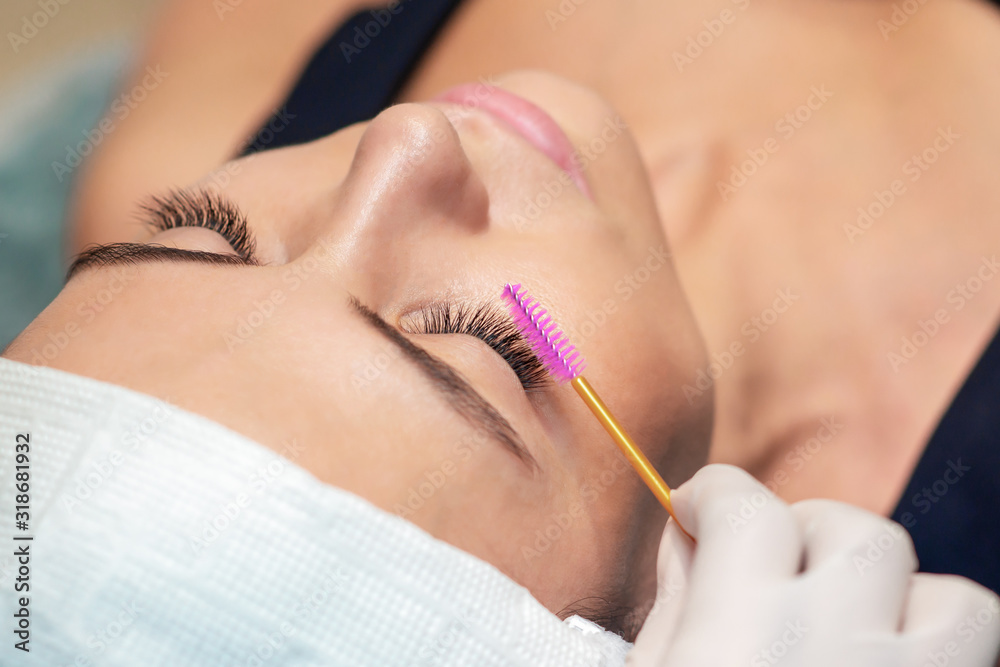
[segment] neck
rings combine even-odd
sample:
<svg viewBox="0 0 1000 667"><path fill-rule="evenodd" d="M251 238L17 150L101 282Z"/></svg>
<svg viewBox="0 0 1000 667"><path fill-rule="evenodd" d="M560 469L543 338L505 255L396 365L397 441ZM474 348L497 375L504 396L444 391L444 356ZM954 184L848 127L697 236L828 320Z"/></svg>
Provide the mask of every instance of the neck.
<svg viewBox="0 0 1000 667"><path fill-rule="evenodd" d="M995 84L998 23L990 8L965 2L925 4L901 26L891 24L892 4L753 5L707 47L675 77L664 104L672 118L640 116L635 126L652 169L665 229L675 251L679 271L715 363L717 415L713 460L739 464L775 486L789 500L819 495L844 499L883 513L891 510L934 426L993 333L1000 304L1000 280L989 284L961 309L952 291L977 273L1000 247L996 226L1000 197L981 188L979 175L995 169L981 147L1000 145L994 119L1000 109L1000 89ZM934 341L911 360L903 357L904 341L940 314ZM839 464L854 472L842 481L824 472ZM795 453L808 442L815 451L808 460ZM969 72L959 86L951 80L954 71Z"/></svg>

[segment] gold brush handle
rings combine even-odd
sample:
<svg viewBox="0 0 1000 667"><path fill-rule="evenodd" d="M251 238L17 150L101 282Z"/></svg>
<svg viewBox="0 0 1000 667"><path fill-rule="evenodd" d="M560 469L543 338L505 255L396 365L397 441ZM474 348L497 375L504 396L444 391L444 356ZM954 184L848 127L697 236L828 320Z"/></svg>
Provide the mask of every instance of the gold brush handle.
<svg viewBox="0 0 1000 667"><path fill-rule="evenodd" d="M612 438L636 471L662 505L674 519L681 531L696 543L696 541L683 527L674 513L670 497L670 489L646 457L621 426L589 383L584 377L578 376L572 380L571 384Z"/></svg>

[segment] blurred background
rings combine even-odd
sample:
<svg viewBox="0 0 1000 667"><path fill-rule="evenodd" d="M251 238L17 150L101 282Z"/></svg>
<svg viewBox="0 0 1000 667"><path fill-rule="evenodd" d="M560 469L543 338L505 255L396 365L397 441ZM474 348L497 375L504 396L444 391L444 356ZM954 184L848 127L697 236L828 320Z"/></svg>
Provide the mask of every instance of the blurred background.
<svg viewBox="0 0 1000 667"><path fill-rule="evenodd" d="M16 53L7 32L21 35L26 17L30 24L33 14L44 10L37 0L4 0L0 5L0 25L5 38L0 59L0 91L9 83L68 57L98 50L110 43L127 41L148 19L157 0L67 0L51 2L51 9L58 5L59 11L24 45L19 45Z"/></svg>
<svg viewBox="0 0 1000 667"><path fill-rule="evenodd" d="M85 137L84 133L98 121L128 60L131 45L156 8L157 0L3 0L0 4L0 166L0 349L12 340L58 292L62 283L61 230L73 178L54 170L53 163L66 163L67 153Z"/></svg>

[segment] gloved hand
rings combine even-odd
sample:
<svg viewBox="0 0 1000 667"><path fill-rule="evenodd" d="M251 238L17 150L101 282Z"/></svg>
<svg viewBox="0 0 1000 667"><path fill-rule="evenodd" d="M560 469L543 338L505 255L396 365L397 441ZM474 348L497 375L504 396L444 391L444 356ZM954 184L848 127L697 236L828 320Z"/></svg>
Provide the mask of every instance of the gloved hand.
<svg viewBox="0 0 1000 667"><path fill-rule="evenodd" d="M671 520L665 530L658 555L658 597L627 659L629 667L751 667L792 666L883 667L985 667L994 665L1000 645L1000 600L989 590L962 577L914 573L917 563L910 537L898 524L846 504L812 499L789 506L744 472L729 466L709 465L671 495L680 521L699 541L695 548Z"/></svg>

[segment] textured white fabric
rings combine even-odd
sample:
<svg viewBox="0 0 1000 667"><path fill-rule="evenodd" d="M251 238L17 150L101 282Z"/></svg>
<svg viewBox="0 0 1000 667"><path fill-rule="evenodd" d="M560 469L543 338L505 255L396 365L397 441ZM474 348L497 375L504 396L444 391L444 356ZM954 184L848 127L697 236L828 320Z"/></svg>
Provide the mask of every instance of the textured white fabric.
<svg viewBox="0 0 1000 667"><path fill-rule="evenodd" d="M434 538L407 521L380 510L357 496L321 483L292 462L297 454L295 442L288 443L283 457L211 421L139 393L72 374L0 359L0 615L0 665L214 666L273 665L484 665L621 665L630 644L605 631L585 632L556 618L521 587L487 563ZM31 433L31 653L13 650L14 566L12 550L14 490L12 458L16 433Z"/></svg>

